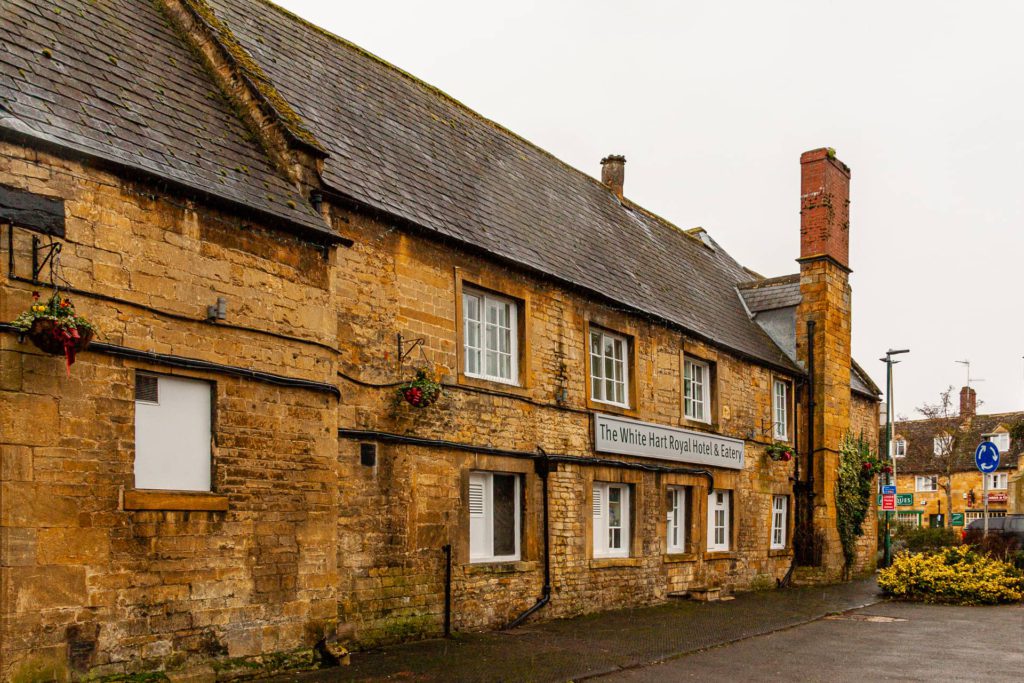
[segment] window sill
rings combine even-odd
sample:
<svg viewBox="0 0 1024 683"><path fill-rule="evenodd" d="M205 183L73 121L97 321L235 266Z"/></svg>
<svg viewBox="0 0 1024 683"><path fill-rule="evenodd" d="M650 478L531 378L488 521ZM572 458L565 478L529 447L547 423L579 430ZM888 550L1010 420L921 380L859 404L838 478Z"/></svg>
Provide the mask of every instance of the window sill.
<svg viewBox="0 0 1024 683"><path fill-rule="evenodd" d="M713 560L719 560L736 559L738 554L734 551L706 551L703 558L708 561Z"/></svg>
<svg viewBox="0 0 1024 683"><path fill-rule="evenodd" d="M496 561L492 562L484 561L463 565L464 572L468 575L495 574L504 574L533 571L537 569L538 563L535 561Z"/></svg>
<svg viewBox="0 0 1024 683"><path fill-rule="evenodd" d="M638 410L634 407L624 406L598 401L588 397L587 400L587 408L592 411L635 417L638 415Z"/></svg>
<svg viewBox="0 0 1024 683"><path fill-rule="evenodd" d="M774 549L770 549L767 557L792 557L793 553L792 548L786 547L788 548Z"/></svg>
<svg viewBox="0 0 1024 683"><path fill-rule="evenodd" d="M459 372L457 377L458 385L473 388L499 393L505 393L526 398L530 395L529 388L523 385L521 378L515 382L507 382L495 379L489 379L482 377L468 375L463 372Z"/></svg>
<svg viewBox="0 0 1024 683"><path fill-rule="evenodd" d="M589 565L591 569L617 568L620 567L638 567L641 565L640 558L630 557L622 558L597 558L591 559Z"/></svg>
<svg viewBox="0 0 1024 683"><path fill-rule="evenodd" d="M228 511L228 499L226 495L208 492L193 492L133 489L125 491L123 498L123 509L131 511L143 511L147 510L166 511Z"/></svg>
<svg viewBox="0 0 1024 683"><path fill-rule="evenodd" d="M669 553L663 555L663 562L667 564L692 562L696 561L697 557L695 553Z"/></svg>

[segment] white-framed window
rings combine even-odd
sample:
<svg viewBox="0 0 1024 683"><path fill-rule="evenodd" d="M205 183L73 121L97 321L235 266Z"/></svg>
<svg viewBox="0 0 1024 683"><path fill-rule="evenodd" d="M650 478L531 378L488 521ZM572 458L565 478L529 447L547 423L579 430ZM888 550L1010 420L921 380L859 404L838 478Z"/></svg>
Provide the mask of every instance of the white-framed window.
<svg viewBox="0 0 1024 683"><path fill-rule="evenodd" d="M684 359L684 414L686 418L703 422L709 422L709 399L710 375L708 363L690 359Z"/></svg>
<svg viewBox="0 0 1024 683"><path fill-rule="evenodd" d="M1004 472L995 472L986 474L988 490L1001 489L1007 489L1008 485L1008 473Z"/></svg>
<svg viewBox="0 0 1024 683"><path fill-rule="evenodd" d="M134 466L135 488L190 491L210 491L212 475L212 386L210 382L181 377L135 372L135 453Z"/></svg>
<svg viewBox="0 0 1024 683"><path fill-rule="evenodd" d="M933 445L933 451L935 455L947 455L950 447L951 447L953 437L948 434L934 436Z"/></svg>
<svg viewBox="0 0 1024 683"><path fill-rule="evenodd" d="M901 438L897 438L892 441L893 456L898 458L905 457L906 453L907 443L905 439Z"/></svg>
<svg viewBox="0 0 1024 683"><path fill-rule="evenodd" d="M782 549L786 548L787 538L788 496L782 495L774 495L772 498L772 509L771 532L770 549Z"/></svg>
<svg viewBox="0 0 1024 683"><path fill-rule="evenodd" d="M667 489L667 553L676 554L686 552L688 523L687 515L689 506L689 487L671 486Z"/></svg>
<svg viewBox="0 0 1024 683"><path fill-rule="evenodd" d="M775 379L773 385L773 410L774 438L778 440L788 440L789 396L789 385L786 381Z"/></svg>
<svg viewBox="0 0 1024 683"><path fill-rule="evenodd" d="M592 492L593 538L593 554L594 558L628 557L630 552L630 485L619 483L594 482Z"/></svg>
<svg viewBox="0 0 1024 683"><path fill-rule="evenodd" d="M921 516L919 513L913 512L897 511L896 516L896 522L901 525L912 527L916 527L920 526Z"/></svg>
<svg viewBox="0 0 1024 683"><path fill-rule="evenodd" d="M486 562L520 560L521 513L520 475L490 472L471 472L469 478L470 562Z"/></svg>
<svg viewBox="0 0 1024 683"><path fill-rule="evenodd" d="M708 495L708 506L707 551L730 551L731 517L731 491L723 490L715 490Z"/></svg>
<svg viewBox="0 0 1024 683"><path fill-rule="evenodd" d="M1004 453L1008 451L1010 447L1010 434L1005 432L996 433L983 435L984 438L995 444L1001 453Z"/></svg>
<svg viewBox="0 0 1024 683"><path fill-rule="evenodd" d="M915 490L918 492L934 492L938 490L938 482L937 484L938 477L934 475L926 476L919 475L915 477Z"/></svg>
<svg viewBox="0 0 1024 683"><path fill-rule="evenodd" d="M595 401L629 408L628 379L628 355L629 343L625 337L601 330L591 328L590 339L591 399Z"/></svg>
<svg viewBox="0 0 1024 683"><path fill-rule="evenodd" d="M518 306L513 300L471 290L463 290L463 330L464 372L467 376L509 384L518 384Z"/></svg>

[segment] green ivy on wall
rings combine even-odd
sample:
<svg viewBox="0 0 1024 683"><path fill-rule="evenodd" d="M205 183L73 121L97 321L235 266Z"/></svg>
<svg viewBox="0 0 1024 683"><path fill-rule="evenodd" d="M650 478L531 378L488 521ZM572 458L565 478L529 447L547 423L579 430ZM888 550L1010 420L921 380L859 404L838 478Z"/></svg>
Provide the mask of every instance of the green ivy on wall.
<svg viewBox="0 0 1024 683"><path fill-rule="evenodd" d="M855 438L847 434L840 449L839 467L836 490L837 525L847 568L853 565L856 552L856 542L863 532L862 527L874 498L874 477L881 472L881 462L863 437Z"/></svg>

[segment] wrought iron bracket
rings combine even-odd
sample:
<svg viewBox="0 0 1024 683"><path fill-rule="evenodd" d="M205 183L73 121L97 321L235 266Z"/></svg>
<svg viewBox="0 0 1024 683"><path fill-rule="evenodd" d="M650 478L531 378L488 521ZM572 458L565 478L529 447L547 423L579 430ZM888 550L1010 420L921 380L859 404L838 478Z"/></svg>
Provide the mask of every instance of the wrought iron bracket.
<svg viewBox="0 0 1024 683"><path fill-rule="evenodd" d="M401 333L397 333L397 355L400 366L417 347L422 347L425 343L425 338L418 338L411 340L406 340ZM408 348L404 346L406 342L409 342Z"/></svg>

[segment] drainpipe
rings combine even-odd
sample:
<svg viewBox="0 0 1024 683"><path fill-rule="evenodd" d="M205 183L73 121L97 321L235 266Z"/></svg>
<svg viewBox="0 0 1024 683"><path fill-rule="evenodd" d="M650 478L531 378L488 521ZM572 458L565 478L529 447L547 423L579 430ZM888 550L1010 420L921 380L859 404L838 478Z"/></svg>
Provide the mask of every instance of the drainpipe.
<svg viewBox="0 0 1024 683"><path fill-rule="evenodd" d="M814 341L815 321L808 319L807 324L808 364L808 400L807 469L808 497L811 502L815 496L813 487L814 481L814 457L815 453L814 442L814 414L815 410L814 377L815 368Z"/></svg>
<svg viewBox="0 0 1024 683"><path fill-rule="evenodd" d="M451 635L451 615L452 561L452 544L447 544L442 547L445 561L445 583L444 606L444 620L443 625L444 637L448 639Z"/></svg>
<svg viewBox="0 0 1024 683"><path fill-rule="evenodd" d="M547 454L542 448L538 447L541 456L535 460L535 470L541 479L543 500L543 522L544 544L543 558L544 564L544 583L541 596L533 605L510 622L504 629L513 629L520 625L530 616L550 602L551 594L550 551L548 477L550 469L550 464Z"/></svg>

